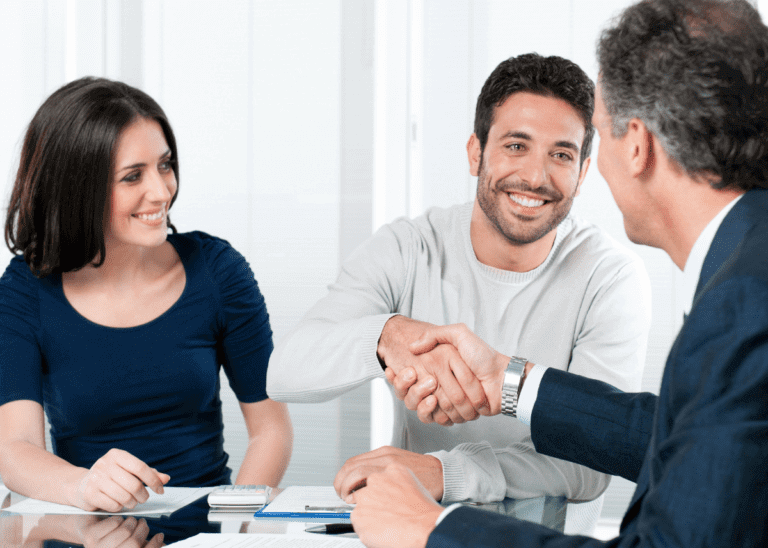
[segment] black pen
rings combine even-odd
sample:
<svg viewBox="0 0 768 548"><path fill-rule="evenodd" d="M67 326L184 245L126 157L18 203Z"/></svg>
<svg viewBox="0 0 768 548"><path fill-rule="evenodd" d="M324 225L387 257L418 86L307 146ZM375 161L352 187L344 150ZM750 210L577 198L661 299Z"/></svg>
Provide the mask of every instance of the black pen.
<svg viewBox="0 0 768 548"><path fill-rule="evenodd" d="M331 523L317 526L307 527L304 532L334 535L335 534L353 533L354 531L351 523Z"/></svg>

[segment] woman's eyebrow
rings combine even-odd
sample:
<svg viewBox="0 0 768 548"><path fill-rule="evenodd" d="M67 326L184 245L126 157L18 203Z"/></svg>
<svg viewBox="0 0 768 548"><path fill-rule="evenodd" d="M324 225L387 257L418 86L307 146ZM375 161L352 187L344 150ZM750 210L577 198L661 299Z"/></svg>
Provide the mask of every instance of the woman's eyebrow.
<svg viewBox="0 0 768 548"><path fill-rule="evenodd" d="M118 169L118 173L123 171L138 168L147 166L146 165L146 163L141 162L143 163L138 163L123 167L123 168ZM171 150L169 149L159 156L159 160L167 157L171 155Z"/></svg>

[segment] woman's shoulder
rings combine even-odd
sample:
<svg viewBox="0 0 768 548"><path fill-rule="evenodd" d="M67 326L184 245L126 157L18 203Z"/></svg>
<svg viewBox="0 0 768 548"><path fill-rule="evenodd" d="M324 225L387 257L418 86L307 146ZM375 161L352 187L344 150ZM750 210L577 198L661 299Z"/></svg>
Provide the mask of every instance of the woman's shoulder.
<svg viewBox="0 0 768 548"><path fill-rule="evenodd" d="M243 256L226 240L201 231L169 234L169 239L185 263L195 256L205 264L215 277L224 276L229 276L233 270L242 271L247 268L250 272L248 263Z"/></svg>
<svg viewBox="0 0 768 548"><path fill-rule="evenodd" d="M195 242L201 245L203 244L218 243L229 246L230 245L226 240L202 231L182 232L168 234L168 239L186 240L191 242Z"/></svg>
<svg viewBox="0 0 768 548"><path fill-rule="evenodd" d="M10 261L0 279L0 287L19 291L25 288L36 287L40 285L41 280L35 277L31 270L24 260L22 256L16 255Z"/></svg>
<svg viewBox="0 0 768 548"><path fill-rule="evenodd" d="M21 256L15 256L11 260L0 278L0 307L4 316L8 314L17 317L36 317L39 305L39 290L44 282L33 275L29 267Z"/></svg>
<svg viewBox="0 0 768 548"><path fill-rule="evenodd" d="M236 252L229 242L223 239L201 231L193 231L191 232L169 234L168 239L174 246L177 250L182 258L193 253L198 253L202 255L206 262L215 261L223 254L231 252Z"/></svg>

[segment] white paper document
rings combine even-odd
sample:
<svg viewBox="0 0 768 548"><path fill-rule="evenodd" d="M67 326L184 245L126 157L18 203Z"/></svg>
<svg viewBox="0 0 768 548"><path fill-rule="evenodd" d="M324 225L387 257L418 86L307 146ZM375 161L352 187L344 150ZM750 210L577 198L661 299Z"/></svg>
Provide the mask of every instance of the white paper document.
<svg viewBox="0 0 768 548"><path fill-rule="evenodd" d="M264 508L263 513L311 513L323 510L312 510L316 508L326 508L335 510L324 510L326 512L350 512L354 505L349 505L340 498L332 486L291 486L282 491L275 499Z"/></svg>
<svg viewBox="0 0 768 548"><path fill-rule="evenodd" d="M20 514L78 514L101 515L153 515L170 514L183 507L210 493L215 487L194 488L174 487L164 487L164 494L159 495L148 489L149 498L144 504L139 504L132 510L125 509L119 512L105 512L99 511L89 512L73 506L64 505L28 498L3 510Z"/></svg>
<svg viewBox="0 0 768 548"><path fill-rule="evenodd" d="M357 539L311 534L239 534L235 533L229 534L202 534L173 544L174 548L299 548L364 548L362 542Z"/></svg>

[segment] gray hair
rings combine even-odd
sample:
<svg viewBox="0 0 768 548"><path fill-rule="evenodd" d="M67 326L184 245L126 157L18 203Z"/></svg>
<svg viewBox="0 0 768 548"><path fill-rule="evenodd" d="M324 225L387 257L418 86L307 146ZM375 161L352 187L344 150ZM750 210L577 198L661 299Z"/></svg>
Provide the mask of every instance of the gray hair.
<svg viewBox="0 0 768 548"><path fill-rule="evenodd" d="M615 137L625 136L630 119L639 118L659 140L666 153L689 174L704 177L715 188L732 188L746 190L757 187L768 188L768 31L755 8L745 0L644 0L626 9L612 27L604 31L598 43L598 57L603 100L613 123L612 132Z"/></svg>

